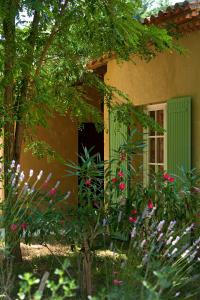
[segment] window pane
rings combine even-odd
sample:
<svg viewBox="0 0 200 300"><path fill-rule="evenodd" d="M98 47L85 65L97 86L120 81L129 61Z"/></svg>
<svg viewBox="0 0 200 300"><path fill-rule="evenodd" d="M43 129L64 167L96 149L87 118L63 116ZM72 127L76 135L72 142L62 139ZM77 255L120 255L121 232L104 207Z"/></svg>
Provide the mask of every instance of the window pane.
<svg viewBox="0 0 200 300"><path fill-rule="evenodd" d="M148 173L149 177L149 183L153 183L155 178L155 165L149 165L149 175Z"/></svg>
<svg viewBox="0 0 200 300"><path fill-rule="evenodd" d="M158 168L159 172L163 174L164 174L164 166L163 165L159 165Z"/></svg>
<svg viewBox="0 0 200 300"><path fill-rule="evenodd" d="M157 138L157 162L160 163L164 163L164 139L162 138Z"/></svg>
<svg viewBox="0 0 200 300"><path fill-rule="evenodd" d="M149 114L151 118L155 121L156 116L155 111L150 111L150 113ZM150 129L150 136L155 136L155 131L152 129Z"/></svg>
<svg viewBox="0 0 200 300"><path fill-rule="evenodd" d="M151 163L155 163L155 138L150 138L149 141L149 162Z"/></svg>
<svg viewBox="0 0 200 300"><path fill-rule="evenodd" d="M163 110L158 110L157 113L157 123L159 123L159 125L163 127L164 125L164 115Z"/></svg>
<svg viewBox="0 0 200 300"><path fill-rule="evenodd" d="M156 120L159 125L163 128L164 126L164 114L163 110L159 110L158 109L157 114ZM162 135L165 133L161 132L158 132L157 135Z"/></svg>

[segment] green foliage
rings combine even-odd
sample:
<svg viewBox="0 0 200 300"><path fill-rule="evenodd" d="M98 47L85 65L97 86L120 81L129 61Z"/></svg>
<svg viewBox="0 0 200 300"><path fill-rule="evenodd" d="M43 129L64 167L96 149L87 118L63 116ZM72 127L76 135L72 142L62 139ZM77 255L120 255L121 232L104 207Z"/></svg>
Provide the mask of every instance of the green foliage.
<svg viewBox="0 0 200 300"><path fill-rule="evenodd" d="M47 126L48 118L56 112L65 115L67 111L69 116L80 123L89 118L95 122L98 129L103 128L103 122L101 114L88 100L87 87L96 87L106 104L112 99L113 89L102 82L98 75L87 68L89 62L102 56L115 54L118 60L128 60L133 53L145 59L150 59L158 52L176 47L165 29L159 29L154 26L146 26L142 24L135 18L141 5L140 1L127 0L93 1L84 0L80 1L73 0L69 1L38 1L20 0L16 6L15 1L1 0L0 5L1 9L0 16L0 39L5 42L0 43L0 49L2 54L0 58L0 96L1 102L0 107L2 127L9 123L14 132L9 134L15 137L15 129L14 122L20 123L25 131L38 125ZM8 104L3 96L7 86L12 87L13 95L8 99L12 102ZM40 155L45 151L45 147L39 147ZM11 56L12 64L5 64ZM34 151L33 144L26 146ZM10 70L5 72L4 65ZM3 26L7 21L8 27ZM5 29L13 27L11 31ZM38 151L32 153L39 155Z"/></svg>
<svg viewBox="0 0 200 300"><path fill-rule="evenodd" d="M30 151L31 151L32 154L39 159L46 158L49 162L56 159L57 160L62 162L64 161L62 157L47 143L44 141L34 140L36 141L28 142L24 150L25 152Z"/></svg>
<svg viewBox="0 0 200 300"><path fill-rule="evenodd" d="M18 276L21 278L20 284L20 289L18 293L18 300L24 300L22 299L32 300L36 300L47 299L43 294L48 295L48 299L56 300L61 300L68 299L72 298L75 294L75 289L76 291L77 287L74 280L70 279L66 274L66 270L69 266L69 262L65 261L65 262L62 267L62 269L56 269L54 273L56 275L57 279L58 280L46 280L46 282L44 282L44 286L42 290L41 290L40 286L38 286L40 282L40 280L31 274L30 273L26 273L23 275Z"/></svg>

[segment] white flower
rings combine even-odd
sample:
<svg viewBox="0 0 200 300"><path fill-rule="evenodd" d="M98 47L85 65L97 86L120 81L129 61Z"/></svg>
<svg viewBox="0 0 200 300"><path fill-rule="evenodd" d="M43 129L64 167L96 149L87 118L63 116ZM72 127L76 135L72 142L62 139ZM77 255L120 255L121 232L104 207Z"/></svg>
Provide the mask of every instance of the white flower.
<svg viewBox="0 0 200 300"><path fill-rule="evenodd" d="M160 240L163 236L163 232L162 234L161 232L157 240L157 241L161 241Z"/></svg>
<svg viewBox="0 0 200 300"><path fill-rule="evenodd" d="M31 168L29 172L29 177L32 177L34 172Z"/></svg>
<svg viewBox="0 0 200 300"><path fill-rule="evenodd" d="M166 243L168 245L172 242L173 238L173 236L170 236Z"/></svg>
<svg viewBox="0 0 200 300"><path fill-rule="evenodd" d="M23 194L25 194L27 192L28 188L28 184L29 183L25 182L23 190Z"/></svg>
<svg viewBox="0 0 200 300"><path fill-rule="evenodd" d="M171 254L172 255L174 255L177 251L179 249L175 248L174 249Z"/></svg>
<svg viewBox="0 0 200 300"><path fill-rule="evenodd" d="M142 219L143 219L147 216L148 216L149 211L148 208L145 208L142 214Z"/></svg>
<svg viewBox="0 0 200 300"><path fill-rule="evenodd" d="M30 188L30 194L33 194L35 190L33 187L31 190Z"/></svg>
<svg viewBox="0 0 200 300"><path fill-rule="evenodd" d="M13 188L16 182L16 178L14 177L11 183L11 185Z"/></svg>
<svg viewBox="0 0 200 300"><path fill-rule="evenodd" d="M178 297L180 294L180 292L177 292L175 295L175 297Z"/></svg>
<svg viewBox="0 0 200 300"><path fill-rule="evenodd" d="M190 251L188 248L181 256L183 258L187 257Z"/></svg>
<svg viewBox="0 0 200 300"><path fill-rule="evenodd" d="M71 193L72 192L68 191L64 198L64 200L68 199Z"/></svg>
<svg viewBox="0 0 200 300"><path fill-rule="evenodd" d="M180 239L180 237L178 235L174 241L172 241L172 245L174 246Z"/></svg>
<svg viewBox="0 0 200 300"><path fill-rule="evenodd" d="M11 169L15 167L15 160L12 160L10 167Z"/></svg>
<svg viewBox="0 0 200 300"><path fill-rule="evenodd" d="M195 246L200 243L200 236L194 243Z"/></svg>
<svg viewBox="0 0 200 300"><path fill-rule="evenodd" d="M136 235L136 227L134 227L131 232L131 238L134 238Z"/></svg>
<svg viewBox="0 0 200 300"><path fill-rule="evenodd" d="M174 221L171 221L170 223L167 231L171 231L175 225L176 223L175 219Z"/></svg>
<svg viewBox="0 0 200 300"><path fill-rule="evenodd" d="M161 231L165 223L165 220L164 220L160 221L160 223L158 225L157 230L160 231Z"/></svg>
<svg viewBox="0 0 200 300"><path fill-rule="evenodd" d="M118 217L118 224L121 220L122 216L122 211L120 211Z"/></svg>
<svg viewBox="0 0 200 300"><path fill-rule="evenodd" d="M103 222L103 226L106 226L107 221L104 217Z"/></svg>
<svg viewBox="0 0 200 300"><path fill-rule="evenodd" d="M194 226L194 224L191 224L190 226L186 228L183 234L184 235L190 232L191 230Z"/></svg>
<svg viewBox="0 0 200 300"><path fill-rule="evenodd" d="M20 171L20 164L18 164L16 168L16 173L19 173Z"/></svg>
<svg viewBox="0 0 200 300"><path fill-rule="evenodd" d="M60 181L57 181L54 187L56 190L60 184Z"/></svg>
<svg viewBox="0 0 200 300"><path fill-rule="evenodd" d="M47 183L48 183L52 176L52 173L49 173L45 181Z"/></svg>
<svg viewBox="0 0 200 300"><path fill-rule="evenodd" d="M25 176L24 172L23 171L20 173L19 180L21 182L24 180Z"/></svg>
<svg viewBox="0 0 200 300"><path fill-rule="evenodd" d="M43 174L43 170L41 170L38 175L37 178L37 180L40 180Z"/></svg>
<svg viewBox="0 0 200 300"><path fill-rule="evenodd" d="M143 248L144 244L145 246L146 240L147 239L144 239L141 243L140 247Z"/></svg>
<svg viewBox="0 0 200 300"><path fill-rule="evenodd" d="M148 261L148 254L144 254L146 255L144 256L142 262L143 260L143 262L145 265Z"/></svg>
<svg viewBox="0 0 200 300"><path fill-rule="evenodd" d="M189 259L190 263L193 259L194 260L195 257L198 252L199 251L195 251L190 255Z"/></svg>

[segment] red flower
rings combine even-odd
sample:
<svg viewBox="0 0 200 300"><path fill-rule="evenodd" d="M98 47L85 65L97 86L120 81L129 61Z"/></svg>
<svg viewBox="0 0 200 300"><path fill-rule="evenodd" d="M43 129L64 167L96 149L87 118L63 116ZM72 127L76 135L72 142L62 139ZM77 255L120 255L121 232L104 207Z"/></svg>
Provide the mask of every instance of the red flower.
<svg viewBox="0 0 200 300"><path fill-rule="evenodd" d="M21 226L21 227L24 231L25 229L26 231L27 225L26 223L22 223Z"/></svg>
<svg viewBox="0 0 200 300"><path fill-rule="evenodd" d="M150 199L148 202L148 207L149 209L153 209L153 203Z"/></svg>
<svg viewBox="0 0 200 300"><path fill-rule="evenodd" d="M17 225L15 224L11 224L10 228L11 230L11 231L15 232L17 229Z"/></svg>
<svg viewBox="0 0 200 300"><path fill-rule="evenodd" d="M123 281L116 279L115 280L114 278L113 283L115 286L120 286L123 282Z"/></svg>
<svg viewBox="0 0 200 300"><path fill-rule="evenodd" d="M121 171L119 171L118 174L119 177L123 177L124 175L125 174Z"/></svg>
<svg viewBox="0 0 200 300"><path fill-rule="evenodd" d="M136 223L137 219L137 217L129 217L129 222L134 223Z"/></svg>
<svg viewBox="0 0 200 300"><path fill-rule="evenodd" d="M85 185L88 187L90 187L91 183L91 181L92 180L88 179L85 181Z"/></svg>
<svg viewBox="0 0 200 300"><path fill-rule="evenodd" d="M163 177L165 180L169 180L170 176L168 173L165 173L164 172Z"/></svg>
<svg viewBox="0 0 200 300"><path fill-rule="evenodd" d="M57 190L54 188L53 187L50 191L50 195L52 196L56 194Z"/></svg>
<svg viewBox="0 0 200 300"><path fill-rule="evenodd" d="M172 177L171 177L167 180L172 183L174 182L174 178Z"/></svg>
<svg viewBox="0 0 200 300"><path fill-rule="evenodd" d="M117 178L115 177L110 180L114 183L116 183L117 182Z"/></svg>
<svg viewBox="0 0 200 300"><path fill-rule="evenodd" d="M126 184L122 182L119 184L119 188L122 192L126 187Z"/></svg>
<svg viewBox="0 0 200 300"><path fill-rule="evenodd" d="M132 215L137 214L137 210L135 209L133 210L131 210L131 214L134 214Z"/></svg>

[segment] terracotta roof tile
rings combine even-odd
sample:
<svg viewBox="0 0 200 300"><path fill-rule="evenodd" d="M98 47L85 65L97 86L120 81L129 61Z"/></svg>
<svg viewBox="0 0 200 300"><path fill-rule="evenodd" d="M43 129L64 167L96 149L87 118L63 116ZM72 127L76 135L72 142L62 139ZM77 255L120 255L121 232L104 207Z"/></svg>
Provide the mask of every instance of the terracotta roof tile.
<svg viewBox="0 0 200 300"><path fill-rule="evenodd" d="M168 24L172 24L177 25L177 30L180 32L186 32L200 29L199 23L200 19L200 0L194 0L192 1L186 1L181 3L177 3L173 6L168 7L165 11L159 11L159 13L148 18L144 19L144 24L152 24L163 27L167 26Z"/></svg>

